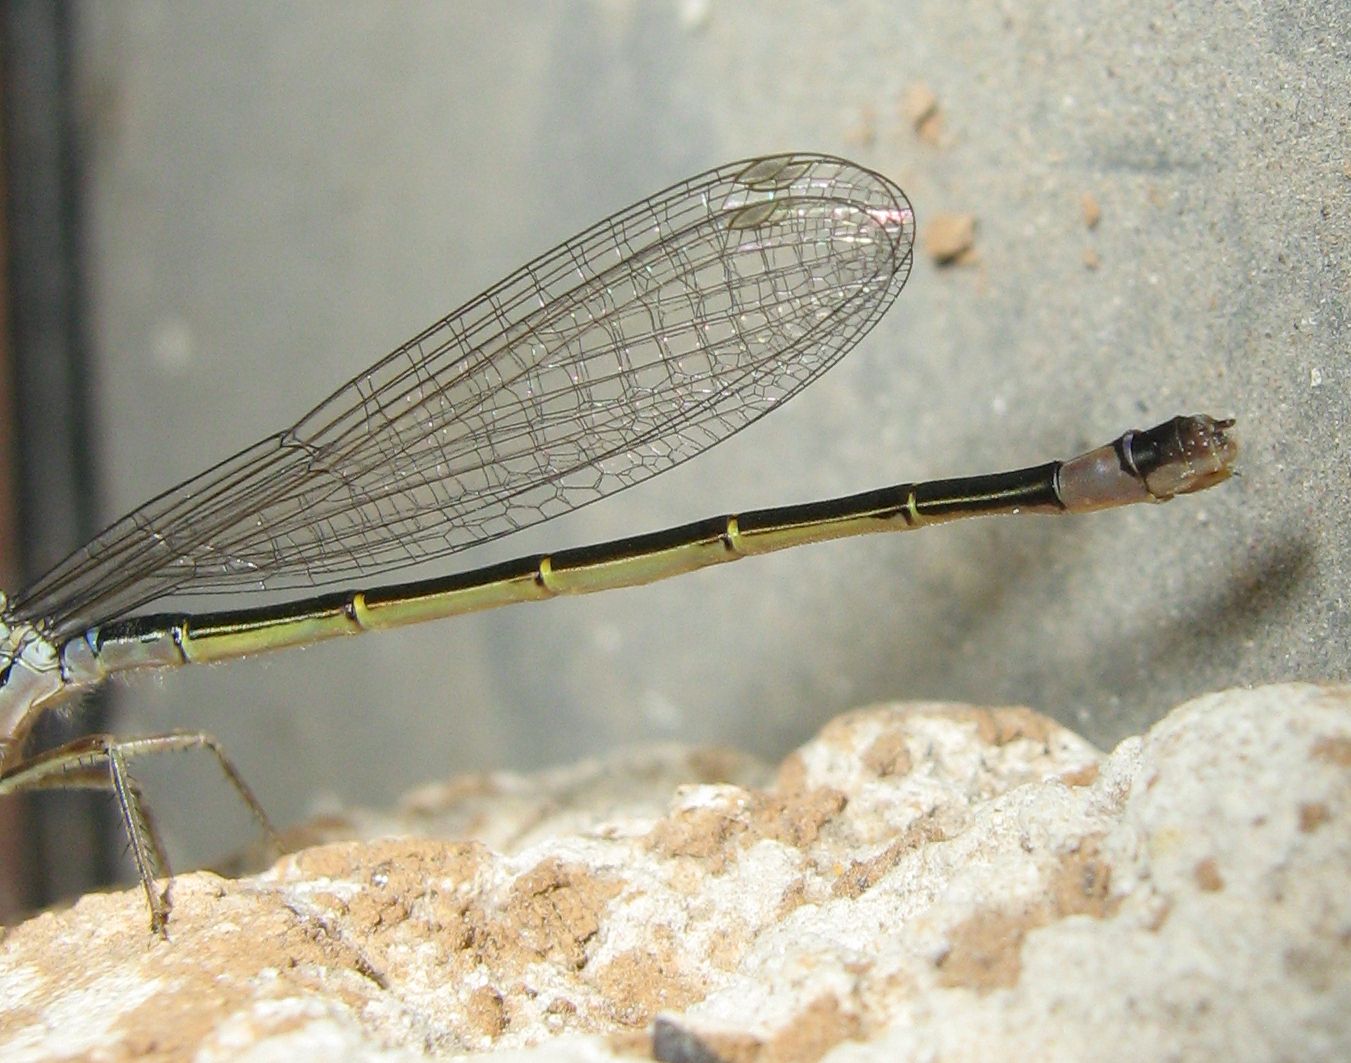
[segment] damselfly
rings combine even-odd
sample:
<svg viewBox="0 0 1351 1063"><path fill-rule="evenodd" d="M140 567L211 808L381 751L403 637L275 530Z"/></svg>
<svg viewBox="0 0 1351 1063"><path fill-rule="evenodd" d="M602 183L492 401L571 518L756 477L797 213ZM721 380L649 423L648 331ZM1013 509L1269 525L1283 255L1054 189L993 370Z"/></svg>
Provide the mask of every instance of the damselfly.
<svg viewBox="0 0 1351 1063"><path fill-rule="evenodd" d="M272 832L257 800L209 734L175 733L130 739L95 734L29 757L25 749L34 721L115 673L217 660L526 601L640 584L737 558L844 536L913 528L981 514L1086 512L1200 490L1228 477L1236 452L1228 421L1182 416L1071 459L1010 472L895 486L837 499L722 516L666 530L415 582L334 591L273 605L206 613L145 614L144 608L170 595L274 592L365 581L485 543L596 501L686 461L783 403L831 366L873 326L899 293L912 267L914 214L903 192L885 177L839 158L786 154L739 162L692 177L593 226L520 269L380 360L286 430L262 440L123 517L12 599L0 598L0 794L54 787L96 787L114 793L156 931L168 916L167 862L127 762L148 753L190 748L209 749L266 832Z"/></svg>

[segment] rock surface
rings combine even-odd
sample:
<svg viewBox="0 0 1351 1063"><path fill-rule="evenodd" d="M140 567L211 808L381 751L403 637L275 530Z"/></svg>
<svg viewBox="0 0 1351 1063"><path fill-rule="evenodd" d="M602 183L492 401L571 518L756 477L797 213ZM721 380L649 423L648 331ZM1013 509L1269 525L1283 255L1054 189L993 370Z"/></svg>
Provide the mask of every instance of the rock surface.
<svg viewBox="0 0 1351 1063"><path fill-rule="evenodd" d="M93 896L9 930L0 946L0 1058L407 1059L488 1052L517 1061L664 1059L679 1063L941 1059L1324 1059L1351 1056L1351 688L1292 685L1203 696L1107 756L1033 711L917 704L866 709L839 718L772 772L730 754L658 749L527 778L493 774L419 792L392 816L357 815L317 831L404 832L404 837L310 845L259 876L233 881L200 872L177 878L168 940L151 937L138 891Z"/></svg>

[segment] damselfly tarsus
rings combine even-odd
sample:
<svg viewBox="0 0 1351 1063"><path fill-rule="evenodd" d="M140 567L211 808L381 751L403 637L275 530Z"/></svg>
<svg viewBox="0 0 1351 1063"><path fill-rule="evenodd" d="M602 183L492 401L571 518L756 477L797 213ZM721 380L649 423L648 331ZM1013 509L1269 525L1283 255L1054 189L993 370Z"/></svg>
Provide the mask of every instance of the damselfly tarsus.
<svg viewBox="0 0 1351 1063"><path fill-rule="evenodd" d="M277 605L195 614L144 614L141 609L170 595L266 592L364 581L502 537L624 489L696 455L776 407L826 370L871 328L902 289L911 268L915 217L903 192L887 179L840 158L793 153L740 162L693 177L608 218L530 263L379 361L289 428L254 445L123 517L0 609L0 794L53 787L96 787L114 793L157 931L169 912L165 857L126 764L147 753L196 747L210 750L269 835L261 806L209 735L176 733L129 740L96 734L29 757L24 750L35 720L116 672L177 667L526 601L639 584L740 557L843 536L912 528L978 514L1084 512L1200 490L1228 477L1236 452L1229 421L1183 416L1072 459L1013 472L895 486L844 498L720 517L614 542L542 555L441 578L320 594Z"/></svg>

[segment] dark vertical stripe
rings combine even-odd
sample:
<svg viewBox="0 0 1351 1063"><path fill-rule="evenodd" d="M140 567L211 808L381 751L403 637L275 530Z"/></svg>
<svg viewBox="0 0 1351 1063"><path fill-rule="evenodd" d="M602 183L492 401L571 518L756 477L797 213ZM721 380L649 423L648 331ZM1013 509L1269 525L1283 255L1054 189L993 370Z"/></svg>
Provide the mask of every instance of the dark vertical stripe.
<svg viewBox="0 0 1351 1063"><path fill-rule="evenodd" d="M73 5L49 0L12 0L0 12L6 217L9 238L8 309L12 347L13 406L17 425L17 481L20 569L25 578L38 574L96 531L94 471L89 434L88 355L82 261L81 148L72 73L74 46ZM95 793L43 794L31 802L23 834L31 863L38 869L37 888L30 899L42 903L81 893L111 878L107 800ZM74 736L76 722L67 715L48 714L34 738L47 746ZM101 701L83 704L78 731L104 729Z"/></svg>

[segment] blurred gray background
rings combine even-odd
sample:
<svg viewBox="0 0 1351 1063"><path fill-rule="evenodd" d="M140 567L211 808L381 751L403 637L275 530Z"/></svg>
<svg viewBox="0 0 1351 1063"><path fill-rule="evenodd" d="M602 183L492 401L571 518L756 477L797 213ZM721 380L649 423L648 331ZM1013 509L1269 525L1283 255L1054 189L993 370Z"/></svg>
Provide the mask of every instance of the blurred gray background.
<svg viewBox="0 0 1351 1063"><path fill-rule="evenodd" d="M75 65L97 509L103 522L299 416L341 382L513 268L606 214L699 169L782 148L838 152L899 180L925 222L947 211L976 216L975 262L939 269L920 246L908 290L862 346L802 397L703 458L626 494L459 562L459 567L648 530L725 511L801 501L914 478L989 471L1062 457L1181 412L1239 416L1242 477L1199 497L1077 520L1003 520L812 547L639 589L494 613L116 686L114 726L122 734L201 728L220 736L279 823L340 803L387 803L413 785L467 770L535 768L653 739L727 744L777 758L839 712L879 699L937 699L1034 705L1107 747L1204 690L1273 680L1351 676L1347 462L1351 71L1344 4L1164 2L729 2L185 4L99 1L75 6ZM217 855L246 836L243 816L208 762L146 772L179 865ZM906 104L921 83L936 95L942 128L918 133ZM51 529L48 562L78 544ZM1095 228L1085 220L1084 195L1101 205Z"/></svg>

